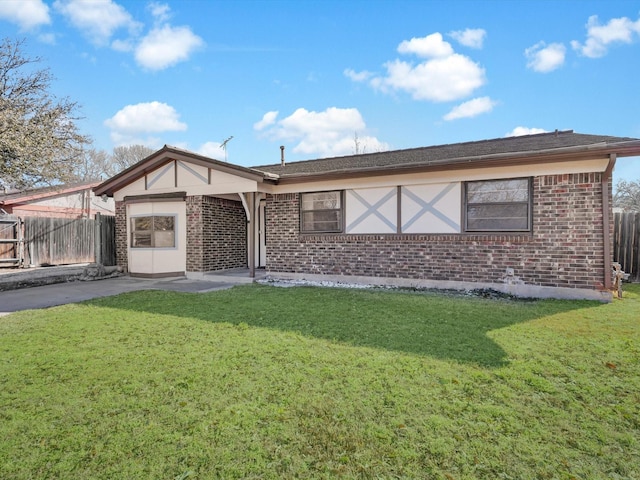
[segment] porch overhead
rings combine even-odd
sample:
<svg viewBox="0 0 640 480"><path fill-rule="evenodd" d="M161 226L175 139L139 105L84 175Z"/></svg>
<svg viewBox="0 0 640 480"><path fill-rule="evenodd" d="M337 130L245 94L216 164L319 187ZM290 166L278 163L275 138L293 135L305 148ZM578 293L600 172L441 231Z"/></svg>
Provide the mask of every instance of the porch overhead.
<svg viewBox="0 0 640 480"><path fill-rule="evenodd" d="M218 196L233 195L242 192L257 192L260 184L272 181L275 175L213 159L188 151L165 145L163 148L94 188L96 195L114 196L117 200L121 200L126 196L167 193L180 189L190 195L203 195Z"/></svg>

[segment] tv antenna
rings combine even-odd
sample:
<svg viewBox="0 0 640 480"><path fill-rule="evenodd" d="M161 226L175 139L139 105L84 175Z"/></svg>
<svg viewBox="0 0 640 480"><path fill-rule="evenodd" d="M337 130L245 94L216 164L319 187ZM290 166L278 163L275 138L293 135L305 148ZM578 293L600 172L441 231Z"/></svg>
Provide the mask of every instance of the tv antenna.
<svg viewBox="0 0 640 480"><path fill-rule="evenodd" d="M227 162L227 146L228 142L232 140L234 137L235 136L231 136L229 137L221 143L220 148L222 148L224 150L225 156L225 162Z"/></svg>

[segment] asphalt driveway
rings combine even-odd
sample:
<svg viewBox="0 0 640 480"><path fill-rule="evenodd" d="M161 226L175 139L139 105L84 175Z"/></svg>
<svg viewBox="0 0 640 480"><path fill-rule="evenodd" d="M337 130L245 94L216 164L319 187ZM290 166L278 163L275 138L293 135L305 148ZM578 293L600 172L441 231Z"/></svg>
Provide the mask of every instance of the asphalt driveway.
<svg viewBox="0 0 640 480"><path fill-rule="evenodd" d="M65 304L78 302L100 297L115 295L127 292L152 289L185 292L205 292L229 288L235 285L234 283L215 282L182 278L160 279L145 279L122 276L118 277L91 281L78 281L4 291L0 291L0 316L23 310L45 308Z"/></svg>

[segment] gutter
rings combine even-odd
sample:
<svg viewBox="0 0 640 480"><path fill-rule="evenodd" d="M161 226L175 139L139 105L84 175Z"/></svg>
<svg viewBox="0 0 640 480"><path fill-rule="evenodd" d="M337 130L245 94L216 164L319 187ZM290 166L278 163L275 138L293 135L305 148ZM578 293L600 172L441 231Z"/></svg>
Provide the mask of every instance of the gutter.
<svg viewBox="0 0 640 480"><path fill-rule="evenodd" d="M580 160L606 157L614 148L618 156L637 156L640 151L640 140L634 139L628 141L613 143L600 142L592 144L550 148L539 150L528 150L450 158L446 160L430 160L419 162L394 163L378 166L339 168L317 172L309 172L291 173L281 172L277 184L285 184L351 177L376 176L398 173L411 173L428 171L451 170L458 170L470 168L479 168L502 165L519 165L525 160L556 162L571 160ZM375 155L405 152L405 149L391 152L382 152ZM315 160L303 161L313 163ZM275 167L279 165L271 165L266 167ZM252 168L261 171L257 166ZM334 157L337 159L350 157ZM317 159L321 161L330 159Z"/></svg>
<svg viewBox="0 0 640 480"><path fill-rule="evenodd" d="M596 156L593 152L583 151L581 156L567 153L552 155L519 156L510 155L486 157L468 157L445 162L427 162L419 164L411 163L399 164L348 170L336 170L318 173L283 174L277 182L279 185L337 179L382 176L394 174L405 174L440 171L465 170L471 168L484 168L502 166L514 166L537 163L554 163L566 161L587 160L606 158L606 152L599 152L602 156Z"/></svg>
<svg viewBox="0 0 640 480"><path fill-rule="evenodd" d="M604 266L604 285L606 290L612 290L612 260L611 245L610 214L611 208L609 202L609 182L612 177L612 172L616 162L617 157L616 153L609 154L609 161L606 170L602 173L601 181L603 220L603 244Z"/></svg>

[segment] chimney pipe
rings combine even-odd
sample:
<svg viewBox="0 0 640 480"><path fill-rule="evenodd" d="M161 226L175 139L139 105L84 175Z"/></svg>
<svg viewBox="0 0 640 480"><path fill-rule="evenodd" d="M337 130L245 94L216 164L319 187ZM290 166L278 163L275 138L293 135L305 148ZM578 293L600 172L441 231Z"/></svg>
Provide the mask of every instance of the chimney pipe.
<svg viewBox="0 0 640 480"><path fill-rule="evenodd" d="M285 146L280 146L281 154L281 166L285 167L285 158L284 154Z"/></svg>

